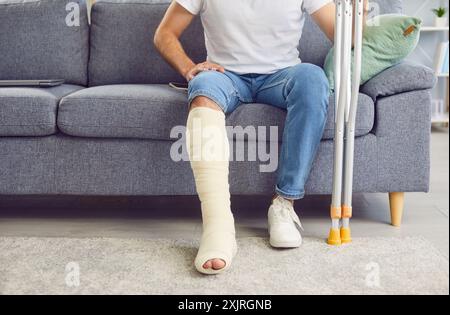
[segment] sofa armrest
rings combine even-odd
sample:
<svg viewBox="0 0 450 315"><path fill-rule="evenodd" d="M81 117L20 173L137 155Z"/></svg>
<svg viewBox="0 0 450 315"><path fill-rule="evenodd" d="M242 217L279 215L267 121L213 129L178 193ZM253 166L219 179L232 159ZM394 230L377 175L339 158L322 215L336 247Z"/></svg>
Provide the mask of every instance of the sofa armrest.
<svg viewBox="0 0 450 315"><path fill-rule="evenodd" d="M425 90L433 88L435 86L437 79L433 71L429 68L422 65L409 63L401 63L386 70L379 74L363 85L361 90L364 94L368 95L375 101L381 97L386 97L408 92L419 90Z"/></svg>
<svg viewBox="0 0 450 315"><path fill-rule="evenodd" d="M378 192L428 192L430 180L430 145L431 123L431 90L417 90L378 99L375 107L376 113L376 120L373 132L377 139Z"/></svg>

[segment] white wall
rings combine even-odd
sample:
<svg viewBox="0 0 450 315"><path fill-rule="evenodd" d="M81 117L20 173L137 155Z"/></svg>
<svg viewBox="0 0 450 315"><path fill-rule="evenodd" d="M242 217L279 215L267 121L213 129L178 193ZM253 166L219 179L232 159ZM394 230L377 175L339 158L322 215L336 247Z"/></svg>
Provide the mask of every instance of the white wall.
<svg viewBox="0 0 450 315"><path fill-rule="evenodd" d="M439 43L448 40L448 32L441 32L437 33L433 32L422 32L420 44L416 50L408 59L414 62L421 63L433 68L434 66L434 61L436 54L436 49ZM407 15L416 16L422 18L424 26L430 26L434 25L434 14L431 10L440 6L448 8L448 1L440 0L403 0L404 13ZM445 79L439 79L439 85L434 94L434 98L446 99L446 85L448 81Z"/></svg>

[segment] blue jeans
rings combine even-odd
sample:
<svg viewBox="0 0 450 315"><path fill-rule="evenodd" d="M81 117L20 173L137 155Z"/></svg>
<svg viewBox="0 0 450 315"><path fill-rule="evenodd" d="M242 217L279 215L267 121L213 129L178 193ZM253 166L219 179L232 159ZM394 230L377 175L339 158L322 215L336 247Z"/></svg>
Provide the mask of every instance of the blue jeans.
<svg viewBox="0 0 450 315"><path fill-rule="evenodd" d="M281 70L273 74L262 75L256 74L239 75L229 71L222 73L211 71L203 72L196 76L189 84L189 104L198 96L207 97L219 105L227 115L232 112L238 107L247 103L262 103L278 107L287 110L287 115L279 164L276 192L283 197L290 199L302 199L305 194L305 185L310 173L324 130L327 118L329 98L329 84L324 72L320 67L309 64L299 64L299 65Z"/></svg>

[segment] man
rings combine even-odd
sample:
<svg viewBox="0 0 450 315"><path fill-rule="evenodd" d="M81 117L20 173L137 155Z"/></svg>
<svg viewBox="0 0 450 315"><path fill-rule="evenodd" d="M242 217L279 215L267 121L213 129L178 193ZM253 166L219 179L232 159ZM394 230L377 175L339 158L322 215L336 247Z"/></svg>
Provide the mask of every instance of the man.
<svg viewBox="0 0 450 315"><path fill-rule="evenodd" d="M237 250L233 215L231 211L228 176L229 161L228 142L225 129L225 114L229 114L239 106L255 102L268 104L287 110L275 196L269 210L269 222L270 244L276 248L293 248L301 246L300 221L294 210L294 200L302 199L305 194L305 184L322 137L327 117L329 90L327 78L320 67L300 62L298 48L305 15L309 13L330 40L334 40L335 4L330 0L175 0L170 6L156 33L154 41L157 48L168 63L189 81L188 97L190 109L187 125L188 150L202 208L203 224L203 234L195 265L198 271L205 274L217 274L228 269ZM196 65L185 53L179 39L196 15L200 15L204 26L208 60ZM203 150L212 142L214 150Z"/></svg>

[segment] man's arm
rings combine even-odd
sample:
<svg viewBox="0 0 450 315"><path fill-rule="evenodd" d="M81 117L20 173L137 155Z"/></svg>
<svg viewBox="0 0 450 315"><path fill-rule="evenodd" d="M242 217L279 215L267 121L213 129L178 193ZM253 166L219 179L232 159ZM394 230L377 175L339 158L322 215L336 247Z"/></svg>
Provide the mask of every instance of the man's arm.
<svg viewBox="0 0 450 315"><path fill-rule="evenodd" d="M336 7L334 2L332 2L313 13L312 17L326 35L333 43L334 39L335 23L335 17L336 19L335 13ZM364 21L363 25L365 25L368 12L369 4L369 0L364 0Z"/></svg>
<svg viewBox="0 0 450 315"><path fill-rule="evenodd" d="M165 60L189 82L196 75L202 71L213 70L222 72L226 71L223 67L207 62L196 65L186 54L179 39L183 33L192 22L195 16L175 1L173 1L165 15L154 36L154 45Z"/></svg>

